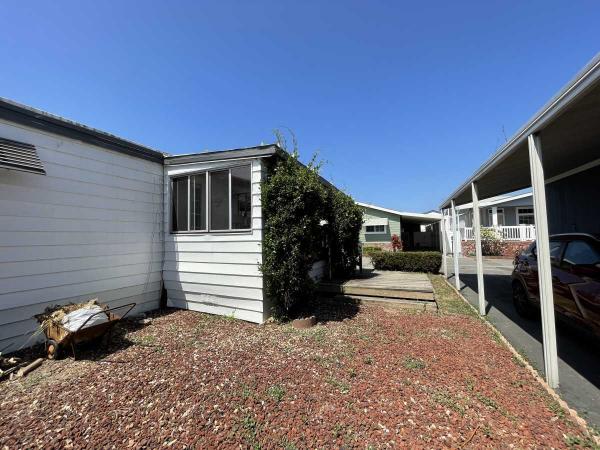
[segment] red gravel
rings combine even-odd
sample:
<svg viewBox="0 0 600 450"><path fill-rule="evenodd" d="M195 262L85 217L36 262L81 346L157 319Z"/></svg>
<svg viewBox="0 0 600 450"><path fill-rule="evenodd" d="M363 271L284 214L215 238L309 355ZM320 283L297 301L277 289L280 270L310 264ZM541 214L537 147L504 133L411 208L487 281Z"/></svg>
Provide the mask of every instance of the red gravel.
<svg viewBox="0 0 600 450"><path fill-rule="evenodd" d="M50 361L23 380L0 383L0 448L72 448L93 447L132 448L170 446L174 448L246 448L387 447L436 448L461 446L471 437L468 447L563 447L583 439L582 432L553 403L529 373L515 362L509 350L493 339L489 329L477 319L463 315L443 315L413 312L382 306L348 304L336 310L336 318L325 307L319 317L332 319L308 330L295 330L289 325L272 324L261 326L185 310L156 314L151 324L136 329L131 323L109 354L82 353L85 359Z"/></svg>

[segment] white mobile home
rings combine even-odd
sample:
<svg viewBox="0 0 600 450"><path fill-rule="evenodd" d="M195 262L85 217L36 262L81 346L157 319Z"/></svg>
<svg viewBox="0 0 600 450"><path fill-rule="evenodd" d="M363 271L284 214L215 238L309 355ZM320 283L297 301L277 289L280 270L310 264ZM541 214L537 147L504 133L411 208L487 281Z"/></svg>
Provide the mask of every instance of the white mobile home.
<svg viewBox="0 0 600 450"><path fill-rule="evenodd" d="M137 312L156 309L162 300L172 306L225 315L258 323L264 321L268 312L263 296L263 280L258 267L262 260L262 219L260 199L260 181L265 172L264 160L283 153L276 145L218 152L173 156L8 100L0 99L0 351L14 351L29 340L37 325L32 317L49 306L95 298L112 306L135 302Z"/></svg>
<svg viewBox="0 0 600 450"><path fill-rule="evenodd" d="M262 261L262 217L260 197L260 181L265 172L264 159L276 155L279 149L272 145L245 149L167 157L165 161L165 194L164 198L165 222L165 248L164 279L169 305L211 313L228 315L254 322L262 322L268 313L263 296L263 281L259 266Z"/></svg>

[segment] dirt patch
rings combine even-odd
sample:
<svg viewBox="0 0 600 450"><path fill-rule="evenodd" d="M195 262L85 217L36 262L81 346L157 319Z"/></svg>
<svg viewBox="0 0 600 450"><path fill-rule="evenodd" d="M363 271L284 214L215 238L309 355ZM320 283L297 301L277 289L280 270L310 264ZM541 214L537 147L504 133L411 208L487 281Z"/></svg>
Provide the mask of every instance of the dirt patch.
<svg viewBox="0 0 600 450"><path fill-rule="evenodd" d="M515 363L509 350L494 340L486 326L447 299L442 302L442 314L408 312L388 306L324 300L317 327L298 331L288 324L254 325L236 320L186 311L170 311L156 315L145 328L127 328L108 352L82 354L83 360L48 361L36 373L38 378L3 383L0 404L0 447L18 448L53 447L190 448L252 447L256 448L375 447L457 447L466 443L471 447L567 447L589 442L575 424L553 404L527 370Z"/></svg>

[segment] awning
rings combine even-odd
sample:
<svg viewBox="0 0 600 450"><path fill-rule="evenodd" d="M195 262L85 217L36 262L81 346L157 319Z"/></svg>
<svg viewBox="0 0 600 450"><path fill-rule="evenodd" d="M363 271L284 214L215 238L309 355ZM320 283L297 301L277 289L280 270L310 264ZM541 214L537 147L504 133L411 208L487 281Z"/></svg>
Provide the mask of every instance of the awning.
<svg viewBox="0 0 600 450"><path fill-rule="evenodd" d="M364 225L367 226L375 226L382 225L386 226L390 223L389 222L387 218L372 218L365 221Z"/></svg>
<svg viewBox="0 0 600 450"><path fill-rule="evenodd" d="M45 175L46 173L37 153L35 146L28 144L1 138L0 139L0 168L31 172Z"/></svg>
<svg viewBox="0 0 600 450"><path fill-rule="evenodd" d="M505 144L495 153L467 180L452 193L439 207L448 208L453 198L458 206L472 201L471 182L477 181L480 199L484 199L530 187L530 167L527 138L531 134L538 134L542 142L543 165L546 181L559 179L574 171L599 164L600 120L600 52L592 61Z"/></svg>

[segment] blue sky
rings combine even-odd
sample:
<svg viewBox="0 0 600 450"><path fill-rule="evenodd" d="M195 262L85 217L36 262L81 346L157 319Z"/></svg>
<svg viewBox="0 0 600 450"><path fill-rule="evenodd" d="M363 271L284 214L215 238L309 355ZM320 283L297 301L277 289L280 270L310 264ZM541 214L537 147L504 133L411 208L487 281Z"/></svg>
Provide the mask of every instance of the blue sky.
<svg viewBox="0 0 600 450"><path fill-rule="evenodd" d="M274 141L273 128L290 127L297 136L304 161L317 149L325 162L324 175L357 199L401 210L423 211L433 209L498 147L600 50L599 1L455 2L343 1L268 1L160 2L24 1L4 0L0 8L4 20L0 31L0 95L171 153L184 153L241 147Z"/></svg>

